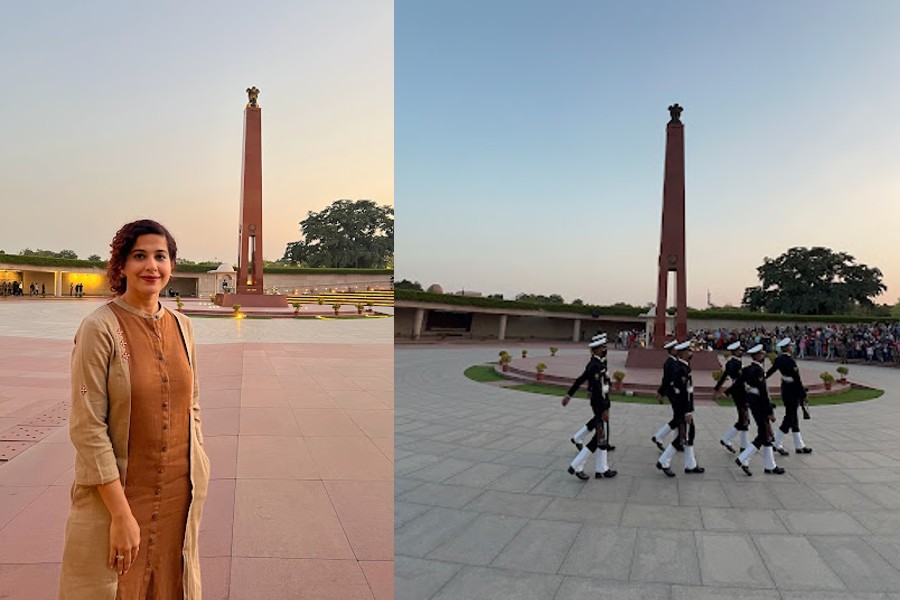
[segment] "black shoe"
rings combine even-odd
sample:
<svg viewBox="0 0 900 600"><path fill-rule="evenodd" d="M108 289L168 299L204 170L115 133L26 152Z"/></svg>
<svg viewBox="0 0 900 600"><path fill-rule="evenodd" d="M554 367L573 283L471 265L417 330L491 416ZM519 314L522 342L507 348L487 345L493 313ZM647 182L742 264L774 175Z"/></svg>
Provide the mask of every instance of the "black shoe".
<svg viewBox="0 0 900 600"><path fill-rule="evenodd" d="M797 449L794 451L798 454L808 454L812 452L812 449L808 447L804 447L804 448Z"/></svg>
<svg viewBox="0 0 900 600"><path fill-rule="evenodd" d="M739 450L740 453L743 453L745 449L745 447L740 447Z"/></svg>
<svg viewBox="0 0 900 600"><path fill-rule="evenodd" d="M673 442L672 444L676 451L679 452L684 452L684 444L679 441L677 442Z"/></svg>
<svg viewBox="0 0 900 600"><path fill-rule="evenodd" d="M668 477L675 477L675 473L668 467L663 467L661 463L657 461L656 466L656 468L663 471Z"/></svg>
<svg viewBox="0 0 900 600"><path fill-rule="evenodd" d="M582 480L587 480L590 478L582 471L576 471L572 466L568 466L568 473L571 474L575 475L577 477Z"/></svg>
<svg viewBox="0 0 900 600"><path fill-rule="evenodd" d="M602 473L595 473L595 479L608 478L616 477L617 471L610 469L608 469L608 470Z"/></svg>
<svg viewBox="0 0 900 600"><path fill-rule="evenodd" d="M583 448L583 443L576 441L573 436L573 438L570 438L570 440L576 447L580 452Z"/></svg>
<svg viewBox="0 0 900 600"><path fill-rule="evenodd" d="M608 446L606 449L608 452L614 451L616 448L615 446L609 445Z"/></svg>
<svg viewBox="0 0 900 600"><path fill-rule="evenodd" d="M777 447L773 448L779 455L784 456L788 456L789 452L782 447L781 448Z"/></svg>
<svg viewBox="0 0 900 600"><path fill-rule="evenodd" d="M655 436L653 436L652 438L651 436L651 441L655 444L660 451L664 451L666 449L665 448L662 443L655 438Z"/></svg>
<svg viewBox="0 0 900 600"><path fill-rule="evenodd" d="M764 469L765 474L784 474L785 472L784 468L780 467L781 466L777 466L773 469Z"/></svg>
<svg viewBox="0 0 900 600"><path fill-rule="evenodd" d="M696 468L690 469L686 468L684 469L685 473L694 473L698 474L706 472L704 471L706 470L702 467L698 466Z"/></svg>
<svg viewBox="0 0 900 600"><path fill-rule="evenodd" d="M752 476L752 472L750 471L749 466L746 466L742 464L739 458L735 458L735 462L743 471L746 475L751 476Z"/></svg>
<svg viewBox="0 0 900 600"><path fill-rule="evenodd" d="M720 444L726 449L730 452L734 454L735 450L731 444L726 442L722 440L720 440Z"/></svg>

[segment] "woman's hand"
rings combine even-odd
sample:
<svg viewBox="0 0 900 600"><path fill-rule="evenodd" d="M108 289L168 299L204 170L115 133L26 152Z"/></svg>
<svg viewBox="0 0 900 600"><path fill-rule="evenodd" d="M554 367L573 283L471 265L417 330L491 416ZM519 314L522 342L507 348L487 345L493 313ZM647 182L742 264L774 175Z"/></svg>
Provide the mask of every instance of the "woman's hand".
<svg viewBox="0 0 900 600"><path fill-rule="evenodd" d="M128 511L119 516L113 517L110 527L109 538L109 554L108 565L110 569L115 569L120 576L125 574L137 557L140 544L140 527L130 511Z"/></svg>

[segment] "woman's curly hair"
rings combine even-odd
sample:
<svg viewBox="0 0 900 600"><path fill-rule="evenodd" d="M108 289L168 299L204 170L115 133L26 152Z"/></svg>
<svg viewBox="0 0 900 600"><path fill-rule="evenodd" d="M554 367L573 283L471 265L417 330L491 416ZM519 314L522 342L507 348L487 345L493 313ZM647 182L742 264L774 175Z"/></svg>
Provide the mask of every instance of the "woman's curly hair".
<svg viewBox="0 0 900 600"><path fill-rule="evenodd" d="M149 234L159 235L166 238L170 260L174 263L176 259L177 249L176 243L173 237L165 227L156 221L145 219L125 224L116 233L110 245L111 249L111 254L108 264L107 276L113 293L121 296L126 290L127 284L124 272L124 267L129 254L132 250L139 236Z"/></svg>

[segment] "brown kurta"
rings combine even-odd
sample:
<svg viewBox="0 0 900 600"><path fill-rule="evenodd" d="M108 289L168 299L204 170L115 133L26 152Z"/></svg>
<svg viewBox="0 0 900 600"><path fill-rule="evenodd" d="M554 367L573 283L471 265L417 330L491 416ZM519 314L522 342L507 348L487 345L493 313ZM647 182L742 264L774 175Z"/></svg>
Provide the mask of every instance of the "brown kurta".
<svg viewBox="0 0 900 600"><path fill-rule="evenodd" d="M132 392L128 450L129 468L124 490L132 512L140 527L141 541L138 557L126 574L119 577L117 600L182 600L183 594L181 550L183 546L187 514L191 499L189 444L193 383L191 367L174 317L167 311L155 316L128 311L112 303L130 356Z"/></svg>

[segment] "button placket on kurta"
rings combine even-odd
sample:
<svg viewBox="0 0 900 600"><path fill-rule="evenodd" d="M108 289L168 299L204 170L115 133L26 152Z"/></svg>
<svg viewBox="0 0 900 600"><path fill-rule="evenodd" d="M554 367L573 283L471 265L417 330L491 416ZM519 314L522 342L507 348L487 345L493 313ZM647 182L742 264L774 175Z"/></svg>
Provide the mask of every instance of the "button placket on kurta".
<svg viewBox="0 0 900 600"><path fill-rule="evenodd" d="M128 345L132 375L132 417L130 425L129 466L126 494L142 529L141 551L133 568L142 570L120 577L120 592L126 578L138 586L124 598L145 598L148 588L153 588L153 597L168 598L170 593L158 587L178 584L181 578L171 568L180 569L180 551L184 533L183 525L191 493L188 452L192 385L191 371L174 318L162 311L152 316L126 309L126 314L116 311L123 329L123 339L130 338ZM177 560L178 566L161 567L160 561Z"/></svg>

